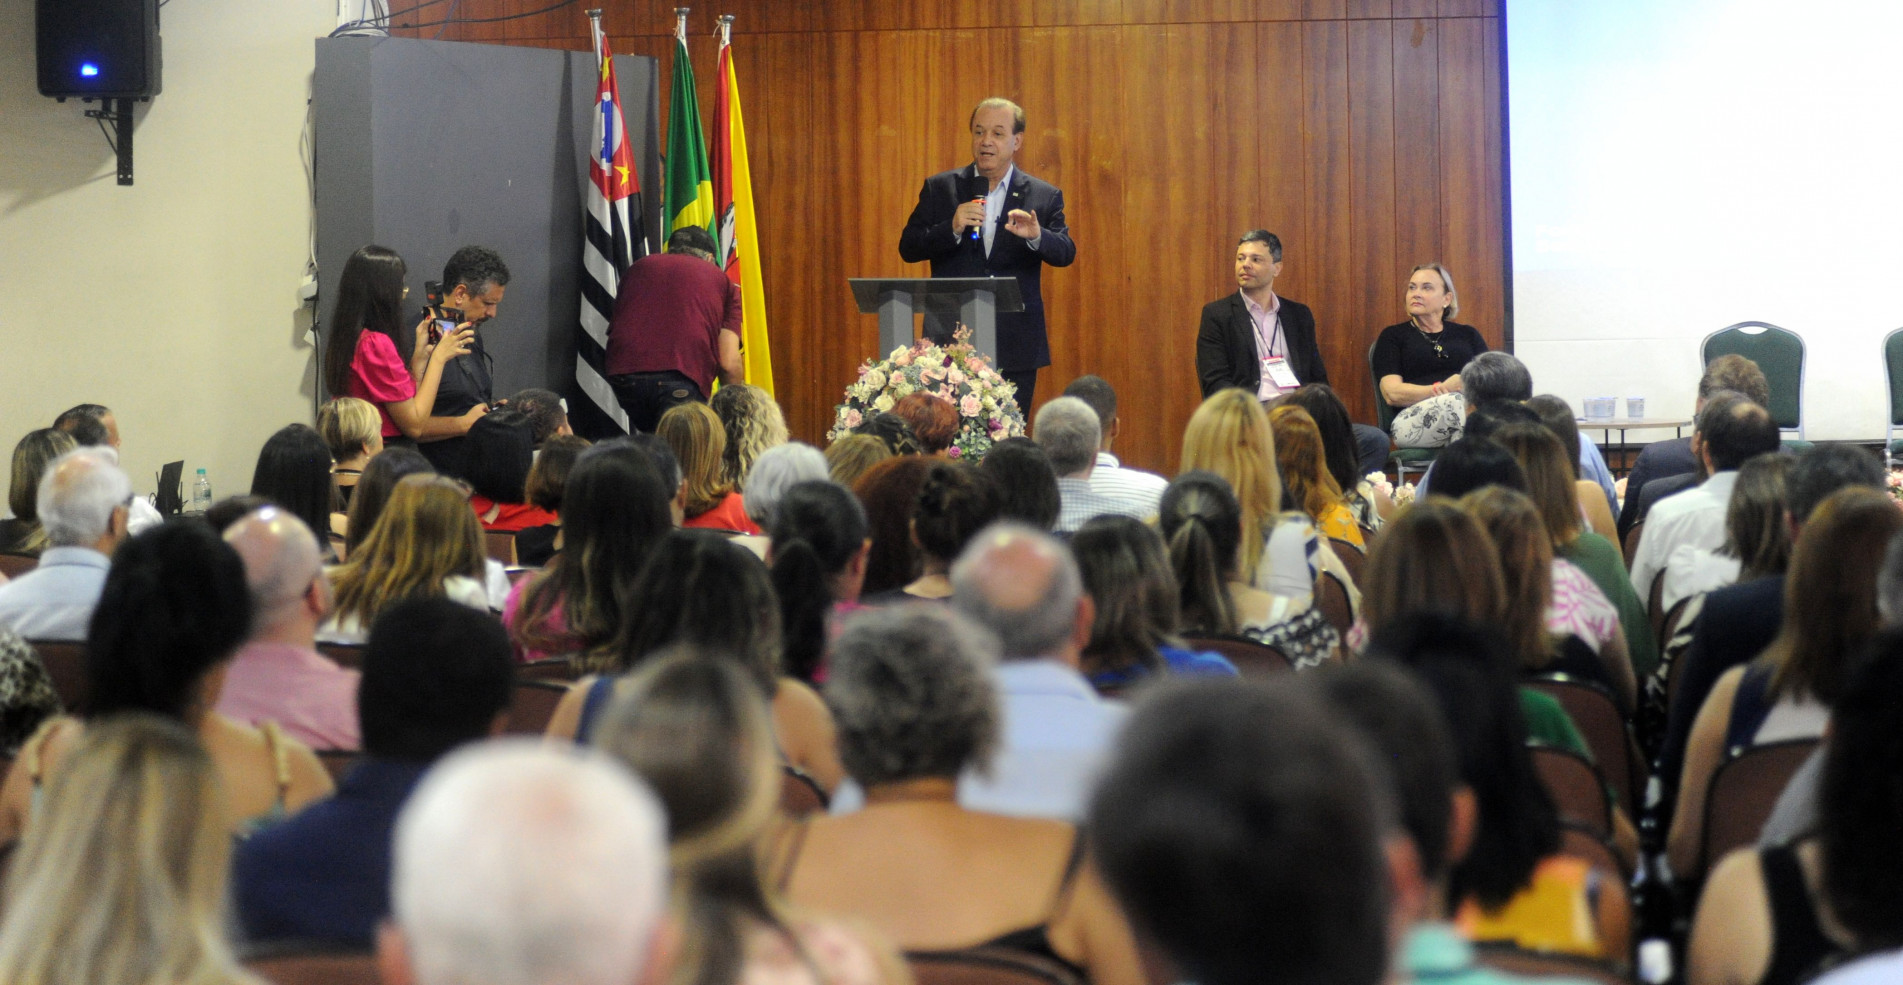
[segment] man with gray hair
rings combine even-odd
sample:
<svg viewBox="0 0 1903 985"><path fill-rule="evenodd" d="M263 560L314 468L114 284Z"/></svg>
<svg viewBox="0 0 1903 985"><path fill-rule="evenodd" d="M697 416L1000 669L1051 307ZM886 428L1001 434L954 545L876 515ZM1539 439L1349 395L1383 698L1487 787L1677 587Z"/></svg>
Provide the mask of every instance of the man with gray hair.
<svg viewBox="0 0 1903 985"><path fill-rule="evenodd" d="M1120 430L1117 396L1109 382L1095 375L1086 375L1073 380L1065 389L1064 396L1079 399L1090 406L1098 418L1100 436L1093 467L1088 478L1090 493L1107 503L1127 507L1103 509L1098 513L1118 513L1144 518L1155 516L1168 481L1156 474L1124 466L1112 452L1113 443ZM1068 527L1061 516L1057 529L1068 532L1077 529L1087 517ZM1126 509L1133 504L1136 512Z"/></svg>
<svg viewBox="0 0 1903 985"><path fill-rule="evenodd" d="M1060 511L1055 528L1058 533L1073 533L1094 516L1121 515L1143 518L1156 515L1161 493L1123 479L1121 467L1099 468L1098 455L1101 443L1101 419L1092 406L1076 396L1061 396L1045 404L1036 414L1032 436L1049 458L1059 481Z"/></svg>
<svg viewBox="0 0 1903 985"><path fill-rule="evenodd" d="M35 569L0 588L0 625L29 640L84 641L110 565L110 555L127 535L130 505L134 493L111 448L88 446L70 451L50 463L38 487L36 507L49 544Z"/></svg>
<svg viewBox="0 0 1903 985"><path fill-rule="evenodd" d="M378 964L384 985L641 985L663 981L671 958L665 927L667 848L663 810L638 779L599 753L519 740L487 743L450 755L428 775L402 811L395 832L392 888L393 918L378 934Z"/></svg>
<svg viewBox="0 0 1903 985"><path fill-rule="evenodd" d="M960 782L960 804L970 809L1012 815L1081 820L1094 779L1106 764L1112 740L1127 711L1121 703L1101 699L1079 670L1083 646L1087 643L1095 613L1094 603L1084 591L1078 565L1064 546L1048 535L1020 523L998 523L977 535L951 569L953 608L999 638L1002 659L994 671L1002 705L1002 736L988 777L967 776Z"/></svg>
<svg viewBox="0 0 1903 985"><path fill-rule="evenodd" d="M315 536L301 518L271 505L237 519L222 535L243 559L255 617L251 637L229 665L216 710L230 718L254 725L271 720L311 748L356 750L361 747L357 707L359 672L342 667L315 649L315 632L331 611L333 598Z"/></svg>

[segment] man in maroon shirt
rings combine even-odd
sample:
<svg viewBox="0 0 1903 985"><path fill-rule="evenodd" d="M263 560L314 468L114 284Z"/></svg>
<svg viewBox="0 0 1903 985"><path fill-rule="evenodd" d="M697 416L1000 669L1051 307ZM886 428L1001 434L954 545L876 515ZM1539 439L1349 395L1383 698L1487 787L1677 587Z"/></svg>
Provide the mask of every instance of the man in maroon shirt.
<svg viewBox="0 0 1903 985"><path fill-rule="evenodd" d="M745 381L740 347L741 307L739 289L713 261L714 241L705 229L688 226L670 234L666 253L643 257L629 267L620 284L607 351L607 378L635 430L651 433L664 412L672 406L693 400L706 401L715 379L726 385Z"/></svg>

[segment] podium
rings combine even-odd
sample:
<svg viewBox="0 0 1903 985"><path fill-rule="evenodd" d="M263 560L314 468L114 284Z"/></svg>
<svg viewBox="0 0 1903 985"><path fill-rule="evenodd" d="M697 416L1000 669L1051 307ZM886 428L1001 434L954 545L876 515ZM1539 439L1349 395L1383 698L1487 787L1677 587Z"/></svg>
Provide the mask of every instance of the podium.
<svg viewBox="0 0 1903 985"><path fill-rule="evenodd" d="M973 277L969 278L848 278L861 313L878 313L880 321L879 358L885 358L893 349L912 345L913 314L925 314L924 336L935 341L950 341L957 322L971 327L973 347L996 366L996 313L1024 311L1018 282L1013 277Z"/></svg>

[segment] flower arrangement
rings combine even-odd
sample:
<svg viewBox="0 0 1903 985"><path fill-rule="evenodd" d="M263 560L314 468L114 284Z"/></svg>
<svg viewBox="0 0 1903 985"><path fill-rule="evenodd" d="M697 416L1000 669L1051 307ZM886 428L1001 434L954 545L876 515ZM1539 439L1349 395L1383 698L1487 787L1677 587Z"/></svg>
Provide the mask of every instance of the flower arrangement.
<svg viewBox="0 0 1903 985"><path fill-rule="evenodd" d="M1015 399L1015 386L1005 381L971 345L969 328L960 327L949 345L940 345L921 339L908 348L895 349L885 360L876 363L870 360L860 367L857 380L846 388L844 401L837 406L834 425L827 435L829 442L847 434L874 415L891 410L899 400L916 392L930 393L951 402L958 410L960 428L946 454L950 457L978 462L996 441L1025 434L1025 418Z"/></svg>
<svg viewBox="0 0 1903 985"><path fill-rule="evenodd" d="M1903 506L1903 470L1892 470L1887 473L1886 490L1892 498L1898 501L1900 506Z"/></svg>

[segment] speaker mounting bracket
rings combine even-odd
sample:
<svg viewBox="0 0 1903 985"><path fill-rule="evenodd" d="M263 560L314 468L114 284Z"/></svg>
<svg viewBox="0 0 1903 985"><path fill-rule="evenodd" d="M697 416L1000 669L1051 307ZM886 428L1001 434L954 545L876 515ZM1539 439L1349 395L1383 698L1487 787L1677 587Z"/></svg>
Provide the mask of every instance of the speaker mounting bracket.
<svg viewBox="0 0 1903 985"><path fill-rule="evenodd" d="M109 143L117 156L117 184L121 186L133 186L133 99L127 97L101 98L102 108L85 110L85 116L92 119L111 122L117 139L110 139Z"/></svg>

